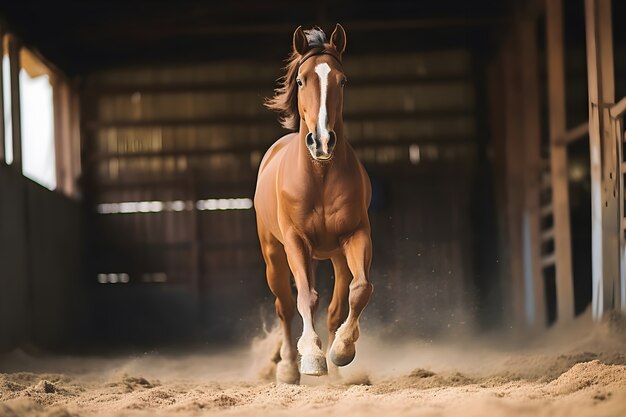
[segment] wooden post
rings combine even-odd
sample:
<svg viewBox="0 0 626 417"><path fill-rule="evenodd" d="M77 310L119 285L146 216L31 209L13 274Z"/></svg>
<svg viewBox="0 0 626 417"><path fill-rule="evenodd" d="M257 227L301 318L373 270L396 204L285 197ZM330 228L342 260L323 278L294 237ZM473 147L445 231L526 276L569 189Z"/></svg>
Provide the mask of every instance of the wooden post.
<svg viewBox="0 0 626 417"><path fill-rule="evenodd" d="M505 113L504 117L506 169L506 192L508 251L508 263L511 283L509 296L513 303L513 314L514 322L518 324L528 323L525 313L525 307L523 266L522 221L523 193L519 191L524 189L523 170L523 145L521 133L520 102L519 98L521 94L519 75L519 63L516 59L516 47L515 36L511 36L504 44L501 50L503 62L504 82L503 88Z"/></svg>
<svg viewBox="0 0 626 417"><path fill-rule="evenodd" d="M550 147L550 166L551 174L554 235L557 301L557 321L562 322L570 320L574 317L574 301L571 247L567 155L567 146L557 144L558 139L566 132L565 72L564 67L563 19L562 0L546 0L547 74Z"/></svg>
<svg viewBox="0 0 626 417"><path fill-rule="evenodd" d="M524 188L523 196L524 200L522 219L523 256L524 262L523 266L525 289L525 310L527 323L530 327L543 328L546 323L545 294L541 255L540 201L541 155L540 146L541 140L540 109L536 29L534 16L526 16L521 18L516 29L519 40L519 52L521 76L521 94L522 112L518 117L523 120L522 129L523 151L517 156L524 160L523 178Z"/></svg>
<svg viewBox="0 0 626 417"><path fill-rule="evenodd" d="M13 36L9 36L8 41L8 51L10 63L11 106L12 132L13 156L13 160L12 164L21 174L22 170L21 112L20 103L20 84L19 80L20 64L20 51L21 47L17 39Z"/></svg>
<svg viewBox="0 0 626 417"><path fill-rule="evenodd" d="M81 115L80 97L78 93L75 85L71 85L69 89L69 109L68 109L70 117L69 126L71 140L70 141L70 146L71 156L70 160L71 172L70 174L71 180L69 184L68 194L75 197L78 197L82 191L77 183L82 176L81 158L83 143L81 139L80 119Z"/></svg>
<svg viewBox="0 0 626 417"><path fill-rule="evenodd" d="M4 108L4 68L3 64L4 54L4 29L2 24L0 22L0 162L6 161L5 148L5 131Z"/></svg>
<svg viewBox="0 0 626 417"><path fill-rule="evenodd" d="M589 125L591 172L592 238L592 310L594 319L600 319L605 311L613 309L616 304L619 269L618 253L619 249L619 234L620 226L618 216L617 185L617 141L610 117L610 106L614 101L613 47L612 37L611 0L585 0L585 6L589 109Z"/></svg>

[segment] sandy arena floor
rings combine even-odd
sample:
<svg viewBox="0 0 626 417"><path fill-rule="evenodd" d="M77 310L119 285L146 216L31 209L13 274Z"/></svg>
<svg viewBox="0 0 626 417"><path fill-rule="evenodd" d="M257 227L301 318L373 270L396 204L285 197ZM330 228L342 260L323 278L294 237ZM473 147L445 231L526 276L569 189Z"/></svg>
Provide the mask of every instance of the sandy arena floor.
<svg viewBox="0 0 626 417"><path fill-rule="evenodd" d="M179 355L152 352L138 357L107 358L35 357L16 352L0 357L0 417L139 416L304 416L498 416L626 416L626 337L622 327L606 323L599 325L590 333L585 329L589 319L584 319L585 323L556 331L544 338L539 345L520 351L504 348L492 341L459 341L449 344L433 344L421 341L382 343L367 333L360 342L356 363L344 369L342 381L324 379L304 378L300 386L277 385L259 380L263 344L257 344L255 349Z"/></svg>

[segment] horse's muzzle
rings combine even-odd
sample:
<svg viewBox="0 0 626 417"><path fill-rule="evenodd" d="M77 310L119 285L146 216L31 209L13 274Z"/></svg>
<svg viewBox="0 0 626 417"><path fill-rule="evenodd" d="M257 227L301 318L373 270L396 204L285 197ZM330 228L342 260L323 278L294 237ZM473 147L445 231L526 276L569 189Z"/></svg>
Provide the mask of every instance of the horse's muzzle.
<svg viewBox="0 0 626 417"><path fill-rule="evenodd" d="M320 135L316 133L309 132L306 137L306 144L309 151L314 159L319 160L325 160L330 159L335 146L337 141L335 132L330 130L328 137L324 138L320 137Z"/></svg>

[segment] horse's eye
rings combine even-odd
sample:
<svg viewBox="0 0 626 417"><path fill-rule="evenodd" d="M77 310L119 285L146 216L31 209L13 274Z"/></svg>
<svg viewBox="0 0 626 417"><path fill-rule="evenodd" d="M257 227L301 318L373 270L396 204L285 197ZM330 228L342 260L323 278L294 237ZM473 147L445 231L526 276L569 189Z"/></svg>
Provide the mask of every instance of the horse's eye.
<svg viewBox="0 0 626 417"><path fill-rule="evenodd" d="M344 87L346 84L347 83L347 79L345 78L343 79L342 79L340 83L341 87Z"/></svg>
<svg viewBox="0 0 626 417"><path fill-rule="evenodd" d="M297 78L296 81L299 87L302 87L303 85L302 80L299 78Z"/></svg>

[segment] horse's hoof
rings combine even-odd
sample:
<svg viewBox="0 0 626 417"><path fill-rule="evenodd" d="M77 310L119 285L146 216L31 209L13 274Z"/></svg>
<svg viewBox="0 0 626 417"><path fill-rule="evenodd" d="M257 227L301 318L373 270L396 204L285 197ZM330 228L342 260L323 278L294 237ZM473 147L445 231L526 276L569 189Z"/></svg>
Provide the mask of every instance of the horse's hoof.
<svg viewBox="0 0 626 417"><path fill-rule="evenodd" d="M330 351L330 358L333 363L338 366L345 366L351 363L354 359L356 354L355 346L354 344L348 345L344 344L340 350L338 344L334 343Z"/></svg>
<svg viewBox="0 0 626 417"><path fill-rule="evenodd" d="M300 367L300 371L302 374L314 376L320 376L327 375L328 371L326 362L326 358L322 355L321 356L315 355L305 355L301 357Z"/></svg>
<svg viewBox="0 0 626 417"><path fill-rule="evenodd" d="M292 384L298 385L300 381L300 373L297 366L296 362L292 361L291 362L282 360L278 363L276 367L276 379L277 383Z"/></svg>

